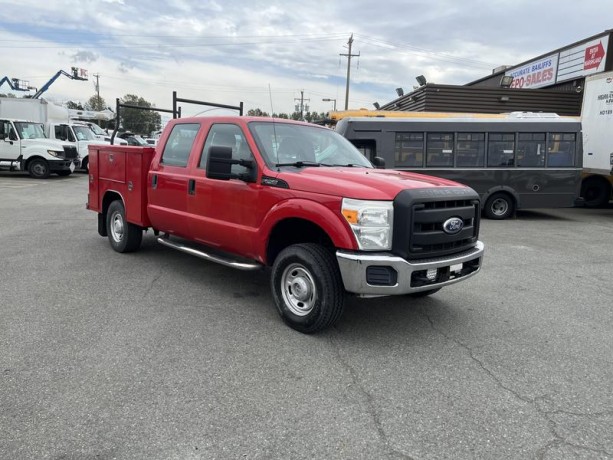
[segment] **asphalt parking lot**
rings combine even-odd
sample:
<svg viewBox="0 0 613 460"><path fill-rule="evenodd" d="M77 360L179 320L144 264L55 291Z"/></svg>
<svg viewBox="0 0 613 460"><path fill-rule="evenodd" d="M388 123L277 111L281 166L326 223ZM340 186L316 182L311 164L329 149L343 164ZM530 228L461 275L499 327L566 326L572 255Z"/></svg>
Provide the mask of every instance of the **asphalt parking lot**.
<svg viewBox="0 0 613 460"><path fill-rule="evenodd" d="M149 232L138 253L124 255L113 252L106 239L97 235L95 214L85 209L88 176L81 174L36 181L25 175L0 172L0 459L190 459L194 458L269 459L501 459L602 459L613 457L613 209L578 209L524 211L511 221L482 221L481 238L487 246L482 273L426 299L402 298L351 299L337 327L309 337L284 326L274 309L266 273L246 273L215 265L158 245Z"/></svg>

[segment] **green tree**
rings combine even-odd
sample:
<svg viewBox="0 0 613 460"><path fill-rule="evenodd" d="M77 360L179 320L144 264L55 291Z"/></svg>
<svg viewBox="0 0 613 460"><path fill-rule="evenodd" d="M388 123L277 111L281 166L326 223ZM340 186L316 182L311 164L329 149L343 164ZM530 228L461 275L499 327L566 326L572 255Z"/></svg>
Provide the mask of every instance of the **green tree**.
<svg viewBox="0 0 613 460"><path fill-rule="evenodd" d="M159 130L161 127L161 116L159 112L148 110L142 110L130 108L122 108L120 111L120 121L121 125L125 130L140 134L148 135L152 132ZM141 97L131 94L127 94L121 99L121 103L135 106L151 108L155 106Z"/></svg>
<svg viewBox="0 0 613 460"><path fill-rule="evenodd" d="M84 110L83 106L80 103L72 101L68 101L65 106L69 109L80 110Z"/></svg>
<svg viewBox="0 0 613 460"><path fill-rule="evenodd" d="M248 110L247 115L250 116L264 117L268 117L270 116L267 112L263 112L261 109L257 108L256 109L252 109Z"/></svg>
<svg viewBox="0 0 613 460"><path fill-rule="evenodd" d="M105 100L101 97L96 94L95 93L85 104L85 108L86 110L97 111L102 111L106 109L107 108Z"/></svg>

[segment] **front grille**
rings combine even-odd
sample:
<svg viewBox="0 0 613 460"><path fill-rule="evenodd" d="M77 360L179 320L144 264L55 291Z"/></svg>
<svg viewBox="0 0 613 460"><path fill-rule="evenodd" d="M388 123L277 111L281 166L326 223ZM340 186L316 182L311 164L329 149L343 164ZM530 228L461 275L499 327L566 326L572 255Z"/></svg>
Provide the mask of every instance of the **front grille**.
<svg viewBox="0 0 613 460"><path fill-rule="evenodd" d="M64 146L64 155L66 159L77 159L78 157L78 152L76 147L72 146Z"/></svg>
<svg viewBox="0 0 613 460"><path fill-rule="evenodd" d="M403 257L409 259L419 259L447 255L467 250L475 244L478 238L480 209L478 195L470 188L449 188L439 189L427 189L427 194L422 190L407 190L400 193L394 202L394 234L393 251ZM453 235L443 230L443 224L451 218L461 219L462 229Z"/></svg>

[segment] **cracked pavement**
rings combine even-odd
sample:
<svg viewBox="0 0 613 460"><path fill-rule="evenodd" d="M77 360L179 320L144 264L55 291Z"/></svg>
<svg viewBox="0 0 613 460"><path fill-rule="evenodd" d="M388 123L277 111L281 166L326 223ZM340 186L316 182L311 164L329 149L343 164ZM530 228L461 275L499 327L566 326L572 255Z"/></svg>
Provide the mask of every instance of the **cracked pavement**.
<svg viewBox="0 0 613 460"><path fill-rule="evenodd" d="M481 237L487 246L482 273L425 299L396 298L348 299L344 315L334 328L314 336L301 335L282 324L273 306L267 273L245 273L208 263L157 244L149 232L140 251L126 256L114 253L96 231L96 215L86 210L87 176L80 174L36 182L25 175L0 173L0 262L0 458L198 459L221 458L260 459L605 459L613 459L613 257L613 207L599 210L577 209L525 211L510 221L482 221Z"/></svg>

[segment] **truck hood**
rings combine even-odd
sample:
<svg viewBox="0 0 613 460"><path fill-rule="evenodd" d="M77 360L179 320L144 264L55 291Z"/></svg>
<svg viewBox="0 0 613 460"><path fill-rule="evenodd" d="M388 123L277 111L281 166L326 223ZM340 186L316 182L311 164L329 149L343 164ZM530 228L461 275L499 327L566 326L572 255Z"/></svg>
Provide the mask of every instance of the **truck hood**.
<svg viewBox="0 0 613 460"><path fill-rule="evenodd" d="M36 139L25 139L21 140L22 146L26 147L35 147L53 150L59 151L63 151L65 146L69 146L71 145L58 140L43 138Z"/></svg>
<svg viewBox="0 0 613 460"><path fill-rule="evenodd" d="M358 199L383 200L393 200L400 191L407 189L412 189L455 186L460 187L465 187L453 181L421 174L392 170L344 167L307 167L297 170L280 172L276 177L283 180L288 184L290 189Z"/></svg>

